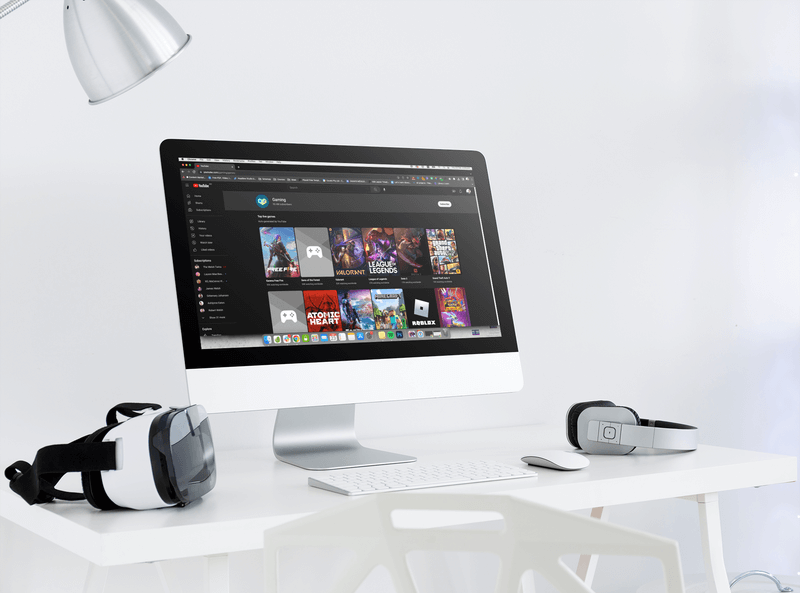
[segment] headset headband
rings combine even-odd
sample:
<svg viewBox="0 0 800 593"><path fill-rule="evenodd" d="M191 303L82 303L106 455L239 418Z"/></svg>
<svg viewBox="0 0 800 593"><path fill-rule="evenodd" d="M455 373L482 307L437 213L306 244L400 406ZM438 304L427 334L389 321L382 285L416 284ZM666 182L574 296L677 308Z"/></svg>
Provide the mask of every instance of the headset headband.
<svg viewBox="0 0 800 593"><path fill-rule="evenodd" d="M116 416L118 412L129 419L140 415L147 409L157 410L162 406L154 404L121 403L109 410L106 419L107 425L98 431L80 438L68 444L50 445L39 450L32 464L22 461L17 461L5 469L4 475L10 482L10 489L18 494L30 505L49 502L55 499L74 501L87 499L84 494L60 490L55 487L62 477L68 472L82 472L85 477L87 472L93 472L116 469L116 442L104 442L100 440L111 428L119 424Z"/></svg>
<svg viewBox="0 0 800 593"><path fill-rule="evenodd" d="M628 446L675 450L693 450L697 448L696 427L683 424L656 420L641 419L642 425L635 425L592 420L587 423L587 437L591 442L610 443Z"/></svg>

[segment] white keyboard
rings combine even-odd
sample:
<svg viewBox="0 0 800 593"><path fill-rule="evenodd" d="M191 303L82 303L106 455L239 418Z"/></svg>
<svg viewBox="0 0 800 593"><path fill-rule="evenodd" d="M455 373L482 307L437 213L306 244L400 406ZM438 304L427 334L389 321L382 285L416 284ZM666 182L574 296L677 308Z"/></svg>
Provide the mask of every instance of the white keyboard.
<svg viewBox="0 0 800 593"><path fill-rule="evenodd" d="M341 494L354 495L468 484L491 481L536 477L537 472L491 461L469 460L439 463L416 463L387 465L323 473L308 478L308 485Z"/></svg>

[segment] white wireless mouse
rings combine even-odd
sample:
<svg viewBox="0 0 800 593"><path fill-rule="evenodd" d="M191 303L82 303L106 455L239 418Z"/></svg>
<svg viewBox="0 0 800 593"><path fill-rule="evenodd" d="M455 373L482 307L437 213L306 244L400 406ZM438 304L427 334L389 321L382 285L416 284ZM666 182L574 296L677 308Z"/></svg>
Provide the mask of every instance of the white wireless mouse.
<svg viewBox="0 0 800 593"><path fill-rule="evenodd" d="M560 470L571 471L582 469L589 465L589 461L585 456L575 453L556 450L542 450L522 458L522 461L530 465Z"/></svg>

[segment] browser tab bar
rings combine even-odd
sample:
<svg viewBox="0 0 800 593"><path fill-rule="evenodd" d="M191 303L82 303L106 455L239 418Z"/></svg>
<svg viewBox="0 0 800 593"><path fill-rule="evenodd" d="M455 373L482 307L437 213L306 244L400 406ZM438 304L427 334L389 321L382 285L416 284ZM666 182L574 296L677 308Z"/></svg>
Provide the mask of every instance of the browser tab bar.
<svg viewBox="0 0 800 593"><path fill-rule="evenodd" d="M387 168L385 169L413 169L436 170L471 171L473 167L465 166L425 165L417 165L395 164L327 162L309 161L291 161L269 160L247 159L218 159L199 157L179 157L179 162L212 163L251 164L269 164L285 166L294 166L331 167Z"/></svg>

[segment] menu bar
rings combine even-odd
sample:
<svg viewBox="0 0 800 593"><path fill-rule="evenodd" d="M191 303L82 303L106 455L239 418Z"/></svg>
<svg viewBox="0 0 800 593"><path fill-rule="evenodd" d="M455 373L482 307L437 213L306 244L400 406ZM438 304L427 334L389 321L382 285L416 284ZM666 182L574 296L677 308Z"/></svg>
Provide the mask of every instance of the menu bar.
<svg viewBox="0 0 800 593"><path fill-rule="evenodd" d="M357 174L347 175L319 175L303 173L295 174L288 174L284 172L237 170L221 170L201 168L194 168L181 170L181 176L182 180L272 183L291 183L318 184L342 186L353 185L414 186L433 186L469 188L473 188L475 184L473 176L431 175L391 175L381 176Z"/></svg>
<svg viewBox="0 0 800 593"><path fill-rule="evenodd" d="M261 164L284 165L314 166L327 167L353 167L407 169L472 171L472 167L466 166L422 165L390 164L352 163L305 161L260 160L256 159L217 159L193 157L179 157L179 162L218 163Z"/></svg>

